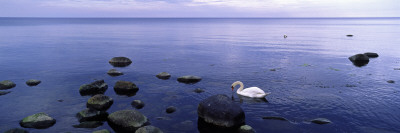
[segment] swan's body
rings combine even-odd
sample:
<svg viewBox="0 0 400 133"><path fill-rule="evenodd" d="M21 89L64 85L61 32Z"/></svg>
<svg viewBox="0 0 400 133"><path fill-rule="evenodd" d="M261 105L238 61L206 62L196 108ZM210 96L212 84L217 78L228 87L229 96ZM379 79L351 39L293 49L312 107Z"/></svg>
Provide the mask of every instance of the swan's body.
<svg viewBox="0 0 400 133"><path fill-rule="evenodd" d="M237 94L248 97L255 98L263 98L267 95L271 93L265 93L264 91L257 87L251 87L244 89L243 90L244 86L243 83L239 81L237 81L235 82L230 86L232 87L232 91L233 91L235 86L240 85L240 87L237 91L236 90Z"/></svg>

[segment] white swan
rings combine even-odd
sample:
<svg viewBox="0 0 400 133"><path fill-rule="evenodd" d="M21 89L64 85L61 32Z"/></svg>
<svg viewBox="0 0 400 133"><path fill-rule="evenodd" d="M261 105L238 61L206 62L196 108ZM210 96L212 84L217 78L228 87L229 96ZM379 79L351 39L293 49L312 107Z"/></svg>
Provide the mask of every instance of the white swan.
<svg viewBox="0 0 400 133"><path fill-rule="evenodd" d="M232 91L233 91L235 86L240 85L240 87L237 91L237 94L248 97L255 98L263 98L271 93L265 93L264 91L257 87L252 87L244 89L243 90L244 86L243 83L241 81L237 81L235 82L231 85Z"/></svg>

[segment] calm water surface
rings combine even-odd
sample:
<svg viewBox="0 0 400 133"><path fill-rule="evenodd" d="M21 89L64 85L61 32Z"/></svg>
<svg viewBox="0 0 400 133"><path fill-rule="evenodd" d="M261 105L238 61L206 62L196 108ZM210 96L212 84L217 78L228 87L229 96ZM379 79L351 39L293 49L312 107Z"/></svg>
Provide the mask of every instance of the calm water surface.
<svg viewBox="0 0 400 133"><path fill-rule="evenodd" d="M90 132L101 129L111 129L107 123L100 127L93 129L74 128L71 126L79 123L74 114L86 108L87 96L80 96L78 89L80 85L92 82L96 79L104 79L109 86L105 94L113 98L115 102L107 112L111 113L123 109L133 109L130 104L133 100L139 99L146 103L145 108L138 110L149 118L151 124L167 132L197 132L197 106L200 101L214 94L226 94L242 107L246 116L246 124L250 125L258 132L393 132L400 132L400 70L394 70L400 67L400 18L300 19L60 19L4 18L0 18L0 80L11 80L17 84L10 94L0 96L0 132L19 126L19 121L25 117L40 112L46 112L58 121L55 125L47 129L26 129L32 132L44 132L48 133L61 132ZM242 81L246 87L257 86L272 94L268 96L266 101L243 98L232 92L229 85L238 80ZM141 90L133 97L117 95L113 90L114 83L119 80L133 81ZM129 57L133 62L130 66L118 69L126 74L122 76L111 77L105 73L113 67L107 61L116 56ZM377 52L379 57L370 60L369 64L363 67L355 67L347 58L352 55L366 52ZM184 84L176 82L177 76L194 75L204 78L201 82L194 84ZM332 124L320 125L310 123L308 120L321 117L331 120ZM29 79L41 79L42 83L34 87L28 87L24 82ZM173 76L168 80L157 79L155 75L163 71L168 72ZM286 118L290 121L262 120L263 116L278 116ZM177 112L166 115L165 108L169 106L177 106ZM196 88L205 89L204 93L193 93ZM345 37L352 33L355 37ZM392 85L387 80L395 80ZM288 35L287 39L282 38L284 34ZM160 121L157 117L165 118ZM65 101L58 102L59 98Z"/></svg>

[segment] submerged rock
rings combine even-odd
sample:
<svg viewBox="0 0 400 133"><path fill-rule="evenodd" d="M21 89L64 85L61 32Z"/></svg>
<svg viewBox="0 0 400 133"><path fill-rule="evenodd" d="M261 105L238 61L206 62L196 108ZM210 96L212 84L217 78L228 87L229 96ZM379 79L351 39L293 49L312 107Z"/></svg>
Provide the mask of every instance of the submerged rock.
<svg viewBox="0 0 400 133"><path fill-rule="evenodd" d="M164 79L165 80L170 78L172 76L168 73L166 72L162 72L156 75L156 77L160 79Z"/></svg>
<svg viewBox="0 0 400 133"><path fill-rule="evenodd" d="M94 131L91 133L112 133L109 131L110 130L105 129L101 130Z"/></svg>
<svg viewBox="0 0 400 133"><path fill-rule="evenodd" d="M188 75L186 76L179 77L177 80L180 82L185 83L191 84L189 83L196 83L200 81L201 81L201 77Z"/></svg>
<svg viewBox="0 0 400 133"><path fill-rule="evenodd" d="M10 129L4 132L5 133L29 133L29 132L23 129L19 128L12 128L14 129Z"/></svg>
<svg viewBox="0 0 400 133"><path fill-rule="evenodd" d="M12 91L0 91L0 96L3 95L5 95L11 92Z"/></svg>
<svg viewBox="0 0 400 133"><path fill-rule="evenodd" d="M80 85L79 91L82 96L87 95L104 94L104 92L108 89L108 85L103 81L105 80L98 80L89 84L85 84L81 86Z"/></svg>
<svg viewBox="0 0 400 133"><path fill-rule="evenodd" d="M349 37L353 37L353 35L349 34L345 36Z"/></svg>
<svg viewBox="0 0 400 133"><path fill-rule="evenodd" d="M228 96L219 94L220 95L215 95L201 101L198 106L197 113L198 111L198 116L205 122L216 126L223 127L238 127L244 123L245 121L245 115L241 107L232 101Z"/></svg>
<svg viewBox="0 0 400 133"><path fill-rule="evenodd" d="M377 53L369 52L365 52L367 53L363 53L370 58L375 58L379 56Z"/></svg>
<svg viewBox="0 0 400 133"><path fill-rule="evenodd" d="M0 90L10 89L16 86L17 85L13 82L9 80L3 80L5 81L1 81L0 84Z"/></svg>
<svg viewBox="0 0 400 133"><path fill-rule="evenodd" d="M78 113L77 113L76 117L78 118L79 122L90 121L106 121L107 119L108 113L104 111L101 111L89 109L84 109L86 110L83 110Z"/></svg>
<svg viewBox="0 0 400 133"><path fill-rule="evenodd" d="M124 67L129 66L132 62L129 58L125 57L114 57L110 60L109 61L109 62L112 66L117 67Z"/></svg>
<svg viewBox="0 0 400 133"><path fill-rule="evenodd" d="M166 112L167 113L169 114L175 112L176 111L176 107L172 106L168 106L170 107L167 107Z"/></svg>
<svg viewBox="0 0 400 133"><path fill-rule="evenodd" d="M44 113L39 113L32 115L24 118L24 119L20 121L20 125L23 127L28 128L35 128L40 129L47 128L53 126L56 122L57 121L48 115L49 114Z"/></svg>
<svg viewBox="0 0 400 133"><path fill-rule="evenodd" d="M139 89L134 83L127 81L117 81L114 87L114 91L119 95L125 95L132 96L136 94L136 93Z"/></svg>
<svg viewBox="0 0 400 133"><path fill-rule="evenodd" d="M26 81L26 84L29 86L35 86L41 83L41 81L39 80L33 79L29 79L31 80Z"/></svg>
<svg viewBox="0 0 400 133"><path fill-rule="evenodd" d="M387 83L395 83L395 81L393 80L388 80Z"/></svg>
<svg viewBox="0 0 400 133"><path fill-rule="evenodd" d="M331 123L331 121L325 118L317 118L310 121L317 124L326 124Z"/></svg>
<svg viewBox="0 0 400 133"><path fill-rule="evenodd" d="M348 58L354 65L360 67L365 65L368 64L369 60L369 57L367 55L363 54L357 54L355 55L354 55Z"/></svg>
<svg viewBox="0 0 400 133"><path fill-rule="evenodd" d="M131 103L132 107L137 108L135 109L140 109L144 107L145 106L144 102L143 102L140 100L133 100Z"/></svg>
<svg viewBox="0 0 400 133"><path fill-rule="evenodd" d="M88 99L87 103L87 107L91 109L98 110L108 110L106 109L110 108L113 103L113 99L109 97L102 94L98 94Z"/></svg>
<svg viewBox="0 0 400 133"><path fill-rule="evenodd" d="M238 133L255 133L254 129L250 126L248 125L243 125L239 128Z"/></svg>
<svg viewBox="0 0 400 133"><path fill-rule="evenodd" d="M106 73L109 75L114 77L117 76L123 75L123 73L119 71L118 71L115 69L111 69Z"/></svg>
<svg viewBox="0 0 400 133"><path fill-rule="evenodd" d="M200 88L196 88L194 91L194 92L199 93L205 92L204 91L204 90Z"/></svg>
<svg viewBox="0 0 400 133"><path fill-rule="evenodd" d="M141 127L134 132L136 133L163 133L160 129L154 126L143 126L145 127Z"/></svg>
<svg viewBox="0 0 400 133"><path fill-rule="evenodd" d="M103 122L101 121L87 121L83 122L77 125L73 125L74 128L95 128L99 127L103 125Z"/></svg>
<svg viewBox="0 0 400 133"><path fill-rule="evenodd" d="M143 114L136 110L122 110L111 113L108 117L108 124L117 132L134 132L139 128L148 124L148 120L146 116L143 115Z"/></svg>
<svg viewBox="0 0 400 133"><path fill-rule="evenodd" d="M267 117L262 117L262 119L265 119L276 120L289 121L287 119L282 117L276 116L265 116Z"/></svg>

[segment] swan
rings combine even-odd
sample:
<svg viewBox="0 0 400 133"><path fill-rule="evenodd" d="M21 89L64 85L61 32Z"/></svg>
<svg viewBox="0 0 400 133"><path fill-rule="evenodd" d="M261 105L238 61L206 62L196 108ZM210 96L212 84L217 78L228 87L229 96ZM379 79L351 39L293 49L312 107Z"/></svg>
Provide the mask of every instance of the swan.
<svg viewBox="0 0 400 133"><path fill-rule="evenodd" d="M237 81L235 82L231 85L232 91L233 91L235 86L240 85L240 87L237 91L237 94L248 97L255 98L263 98L271 93L265 93L264 91L257 87L252 87L244 89L243 90L244 86L243 83L241 81Z"/></svg>

